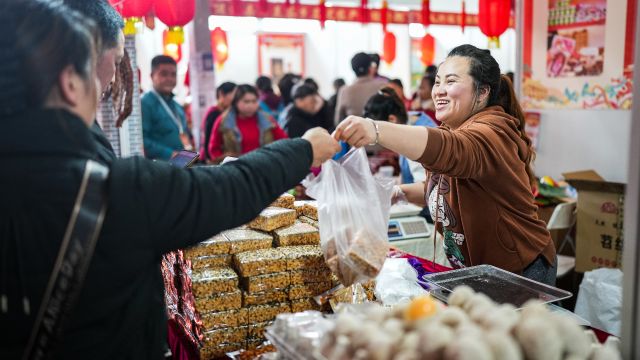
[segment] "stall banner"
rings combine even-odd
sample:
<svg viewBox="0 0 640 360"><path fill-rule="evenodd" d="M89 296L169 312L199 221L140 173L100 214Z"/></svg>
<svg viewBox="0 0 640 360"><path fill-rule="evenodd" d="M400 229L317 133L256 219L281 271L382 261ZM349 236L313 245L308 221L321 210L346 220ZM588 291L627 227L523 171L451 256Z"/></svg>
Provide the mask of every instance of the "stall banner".
<svg viewBox="0 0 640 360"><path fill-rule="evenodd" d="M631 109L635 19L634 15L636 0L548 0L542 1L524 0L524 32L523 55L524 69L522 91L522 104L527 109L573 108L578 109L616 109L627 110Z"/></svg>

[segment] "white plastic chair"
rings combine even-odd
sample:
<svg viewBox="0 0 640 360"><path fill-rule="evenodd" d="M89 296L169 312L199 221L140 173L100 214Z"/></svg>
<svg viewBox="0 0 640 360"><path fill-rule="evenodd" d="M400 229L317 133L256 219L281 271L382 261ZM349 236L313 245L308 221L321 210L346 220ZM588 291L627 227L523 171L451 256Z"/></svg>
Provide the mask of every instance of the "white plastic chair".
<svg viewBox="0 0 640 360"><path fill-rule="evenodd" d="M570 230L576 224L576 202L565 202L557 205L554 210L547 224L547 228L549 231L556 230ZM557 255L558 260L557 273L558 278L568 273L571 269L575 267L575 257L561 255ZM572 248L574 255L576 250L574 240L568 231L557 250L557 253L561 253L563 249L567 244Z"/></svg>

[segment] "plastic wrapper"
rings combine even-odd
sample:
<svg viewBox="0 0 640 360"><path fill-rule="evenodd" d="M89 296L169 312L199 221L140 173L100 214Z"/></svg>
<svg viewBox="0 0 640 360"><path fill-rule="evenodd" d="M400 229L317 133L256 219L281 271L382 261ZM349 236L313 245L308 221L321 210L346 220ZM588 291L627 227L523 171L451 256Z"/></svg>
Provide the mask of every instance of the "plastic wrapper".
<svg viewBox="0 0 640 360"><path fill-rule="evenodd" d="M218 359L225 356L227 353L236 351L245 347L245 341L237 343L230 343L216 344L209 346L205 346L200 349L200 360L209 360Z"/></svg>
<svg viewBox="0 0 640 360"><path fill-rule="evenodd" d="M297 222L291 226L279 229L274 231L276 246L288 246L311 245L320 245L320 238L318 229L306 223Z"/></svg>
<svg viewBox="0 0 640 360"><path fill-rule="evenodd" d="M264 337L252 338L251 337L246 339L245 344L245 349L250 350L254 350L261 346L265 341L266 340Z"/></svg>
<svg viewBox="0 0 640 360"><path fill-rule="evenodd" d="M214 268L226 267L232 265L232 255L212 255L208 256L204 256L196 257L191 259L192 269L195 271L209 268L213 269Z"/></svg>
<svg viewBox="0 0 640 360"><path fill-rule="evenodd" d="M322 306L315 301L314 299L310 298L302 298L304 299L292 300L291 303L291 312L295 313L313 310L318 311L322 311Z"/></svg>
<svg viewBox="0 0 640 360"><path fill-rule="evenodd" d="M302 285L291 286L288 291L289 296L289 300L296 300L304 298L310 298L318 295L332 288L331 282L327 282L313 283L309 283Z"/></svg>
<svg viewBox="0 0 640 360"><path fill-rule="evenodd" d="M307 217L317 221L318 219L318 206L316 201L310 201L306 203L305 203L302 211L303 215Z"/></svg>
<svg viewBox="0 0 640 360"><path fill-rule="evenodd" d="M305 180L304 184L307 188L307 194L318 200L318 208L321 242L327 263L344 285L365 281L376 276L383 266L388 250L388 224L393 186L393 179L373 178L364 148L351 150L337 162L332 160L325 162L321 174L312 180Z"/></svg>
<svg viewBox="0 0 640 360"><path fill-rule="evenodd" d="M273 321L268 321L259 323L252 324L247 326L247 338L250 339L263 339L262 341L264 341L264 335L265 332L267 327L273 324Z"/></svg>
<svg viewBox="0 0 640 360"><path fill-rule="evenodd" d="M267 337L274 345L278 349L278 353L287 359L318 359L315 355L323 339L334 327L334 322L324 318L322 313L315 311L306 311L301 313L287 314L283 314L279 315L273 325L267 328Z"/></svg>
<svg viewBox="0 0 640 360"><path fill-rule="evenodd" d="M317 229L319 228L319 224L318 221L305 216L300 216L298 219L299 223L300 222L306 223L316 228Z"/></svg>
<svg viewBox="0 0 640 360"><path fill-rule="evenodd" d="M247 277L241 279L241 288L249 293L262 292L274 289L283 289L288 287L291 283L291 276L289 272L282 272L276 273Z"/></svg>
<svg viewBox="0 0 640 360"><path fill-rule="evenodd" d="M295 209L294 204L295 200L295 196L292 195L287 193L284 193L269 206L272 207L277 207L291 209Z"/></svg>
<svg viewBox="0 0 640 360"><path fill-rule="evenodd" d="M385 305L392 306L410 301L414 297L426 294L428 292L421 287L416 278L416 272L412 266L403 258L396 258L394 259L388 259L385 263L382 270L376 279L377 284L375 288L376 297Z"/></svg>
<svg viewBox="0 0 640 360"><path fill-rule="evenodd" d="M204 346L209 346L216 345L222 343L242 343L247 336L247 326L240 326L242 327L230 328L222 328L208 331L204 333L204 341L203 339Z"/></svg>
<svg viewBox="0 0 640 360"><path fill-rule="evenodd" d="M202 256L215 255L221 255L228 254L230 250L230 244L227 238L220 234L208 240L202 242L196 245L191 247L184 250L184 256L189 259L191 259Z"/></svg>
<svg viewBox="0 0 640 360"><path fill-rule="evenodd" d="M246 312L239 310L227 310L229 311L215 312L210 312L201 314L202 324L205 330L206 331L218 329L223 328L233 328L241 326L247 324L246 317Z"/></svg>
<svg viewBox="0 0 640 360"><path fill-rule="evenodd" d="M311 203L316 203L316 201L312 200L300 200L294 202L294 209L295 209L297 213L297 217L300 217L304 215L304 208L306 204Z"/></svg>
<svg viewBox="0 0 640 360"><path fill-rule="evenodd" d="M249 229L235 229L224 232L223 234L230 242L229 254L235 254L248 251L271 248L273 241L273 236L257 231Z"/></svg>
<svg viewBox="0 0 640 360"><path fill-rule="evenodd" d="M220 293L232 292L238 288L238 277L234 270L230 268L219 268L217 269L206 269L201 271L193 272L191 275L192 289L194 295L198 297L205 297Z"/></svg>
<svg viewBox="0 0 640 360"><path fill-rule="evenodd" d="M279 303L284 302L288 300L288 294L287 289L276 289L258 293L251 293L243 292L243 306L246 307L254 305L259 305L273 303Z"/></svg>
<svg viewBox="0 0 640 360"><path fill-rule="evenodd" d="M281 248L287 257L287 270L313 269L317 269L326 267L321 249L319 246L311 245L305 245L303 246L294 246Z"/></svg>
<svg viewBox="0 0 640 360"><path fill-rule="evenodd" d="M290 272L290 285L302 285L307 283L311 283L324 282L331 281L331 277L332 273L327 267L322 267L314 269L306 270L308 269L295 270Z"/></svg>
<svg viewBox="0 0 640 360"><path fill-rule="evenodd" d="M292 225L296 219L296 211L291 209L269 207L263 210L259 216L248 224L247 224L250 228L269 232L279 228Z"/></svg>
<svg viewBox="0 0 640 360"><path fill-rule="evenodd" d="M283 313L287 313L291 311L290 302L282 302L284 303L262 305L258 305L245 308L247 314L246 316L248 324L254 324L263 322L268 321L272 321L279 314Z"/></svg>
<svg viewBox="0 0 640 360"><path fill-rule="evenodd" d="M195 302L197 310L202 313L205 312L230 310L237 309L241 308L242 302L242 296L240 290L236 290L232 292L216 294L211 296L201 298L199 297L195 299Z"/></svg>
<svg viewBox="0 0 640 360"><path fill-rule="evenodd" d="M236 254L234 258L234 263L239 272L242 277L248 277L265 274L283 272L287 270L287 258L285 252L280 248L271 248L267 249L264 249Z"/></svg>

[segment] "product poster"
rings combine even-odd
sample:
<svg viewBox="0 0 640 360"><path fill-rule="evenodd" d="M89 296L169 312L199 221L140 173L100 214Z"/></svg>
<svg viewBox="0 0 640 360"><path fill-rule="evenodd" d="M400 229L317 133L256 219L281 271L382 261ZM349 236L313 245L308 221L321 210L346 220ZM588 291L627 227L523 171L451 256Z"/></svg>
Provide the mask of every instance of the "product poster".
<svg viewBox="0 0 640 360"><path fill-rule="evenodd" d="M525 114L525 132L532 142L532 147L536 150L538 149L540 128L540 118L541 114L538 112L534 112L526 111Z"/></svg>
<svg viewBox="0 0 640 360"><path fill-rule="evenodd" d="M304 56L305 48L304 44L305 42L304 35L298 34L258 34L258 68L259 75L270 76L275 84L287 73L304 74L305 70L305 61Z"/></svg>

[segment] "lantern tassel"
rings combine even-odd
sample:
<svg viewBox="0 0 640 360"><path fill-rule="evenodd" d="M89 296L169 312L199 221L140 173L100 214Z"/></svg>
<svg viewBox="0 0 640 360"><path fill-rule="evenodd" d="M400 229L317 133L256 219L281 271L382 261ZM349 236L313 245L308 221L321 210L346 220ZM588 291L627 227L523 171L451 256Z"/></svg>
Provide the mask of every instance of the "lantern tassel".
<svg viewBox="0 0 640 360"><path fill-rule="evenodd" d="M499 49L500 47L500 37L498 36L493 36L488 38L488 48L493 49Z"/></svg>
<svg viewBox="0 0 640 360"><path fill-rule="evenodd" d="M142 19L139 17L130 17L125 19L125 25L123 31L125 36L126 35L133 35L137 34L137 23L141 23Z"/></svg>
<svg viewBox="0 0 640 360"><path fill-rule="evenodd" d="M179 26L174 26L176 27L171 27L168 29L167 42L167 43L171 43L180 45L180 44L184 43L184 32L183 27Z"/></svg>

